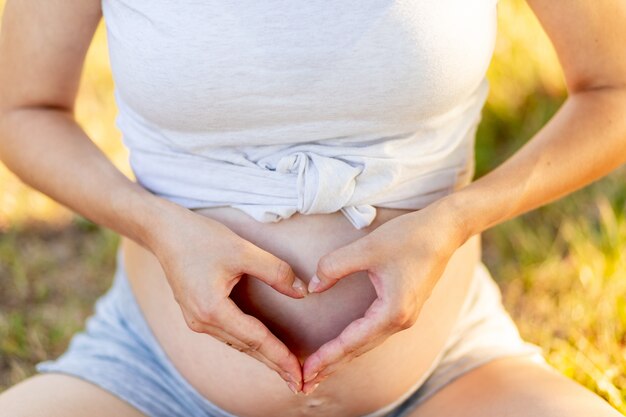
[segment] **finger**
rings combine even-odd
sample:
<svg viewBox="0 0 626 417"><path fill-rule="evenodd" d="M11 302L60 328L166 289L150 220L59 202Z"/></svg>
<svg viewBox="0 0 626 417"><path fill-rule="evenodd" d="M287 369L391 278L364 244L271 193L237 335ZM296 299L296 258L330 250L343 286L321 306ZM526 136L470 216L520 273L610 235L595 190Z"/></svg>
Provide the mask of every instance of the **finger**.
<svg viewBox="0 0 626 417"><path fill-rule="evenodd" d="M208 334L228 344L238 350L258 359L280 375L283 379L292 381L299 388L301 384L301 370L300 363L296 358L297 366L297 372L290 371L265 355L265 350L250 349L254 343L251 339L254 334L266 332L273 336L263 323L251 316L244 314L230 298L226 298L215 302L211 308L205 311L201 315L190 313L181 307L182 313L189 328L195 332ZM245 338L241 338L240 334L246 331L246 328L233 332L233 327L239 327L236 319L242 315L245 319L249 317L255 320L251 325L262 328L248 333ZM292 355L288 348L278 339L274 336L270 343L278 343L278 349ZM229 310L223 315L224 306Z"/></svg>
<svg viewBox="0 0 626 417"><path fill-rule="evenodd" d="M309 282L308 289L308 293L320 292L324 291L332 287L342 278L350 274L367 270L371 263L371 254L367 246L368 240L361 238L360 239L326 254L319 259L317 267L316 273Z"/></svg>
<svg viewBox="0 0 626 417"><path fill-rule="evenodd" d="M188 314L185 309L181 309L187 323L191 330L197 333L205 333L235 349L241 352L245 352L248 347L244 342L218 327L206 322L202 319L196 319L192 314ZM279 373L282 376L286 374L277 366L263 357L262 362L272 369Z"/></svg>
<svg viewBox="0 0 626 417"><path fill-rule="evenodd" d="M300 380L287 373L265 357L263 354L257 351L250 351L245 343L237 339L218 327L202 323L203 332L233 348L254 358L264 364L269 368L275 371L288 385L289 389L296 393L300 390Z"/></svg>
<svg viewBox="0 0 626 417"><path fill-rule="evenodd" d="M275 336L271 332L260 320L253 316L243 313L233 301L231 298L225 298L216 309L211 319L211 324L220 328L239 340L244 344L246 353L257 352L285 373L290 374L297 383L297 388L300 389L302 378L302 371L297 357L288 349L286 345Z"/></svg>
<svg viewBox="0 0 626 417"><path fill-rule="evenodd" d="M305 360L303 367L303 380L305 384L304 389L309 388L336 370L338 364L348 361L373 348L381 343L394 332L394 327L388 320L383 301L377 298L368 309L363 317L352 322L334 339L326 343Z"/></svg>
<svg viewBox="0 0 626 417"><path fill-rule="evenodd" d="M308 395L323 381L339 369L345 364L349 362L353 359L373 349L383 343L392 334L388 333L383 333L371 339L352 353L331 363L317 374L314 374L314 378L307 382L303 383L302 390L303 393Z"/></svg>
<svg viewBox="0 0 626 417"><path fill-rule="evenodd" d="M309 363L304 362L303 369L305 383L302 390L307 395L315 389L317 385L345 363L373 349L381 344L393 334L410 327L416 322L416 315L409 310L398 308L386 308L384 303L381 299L377 299L366 313L364 317L350 324L342 334L324 345L310 357ZM314 357L325 355L324 350L328 353L330 359L321 360ZM349 334L351 326L354 330L353 334ZM358 330L359 325L364 331ZM370 319L370 324L365 323ZM321 364L323 368L319 369Z"/></svg>
<svg viewBox="0 0 626 417"><path fill-rule="evenodd" d="M240 352L245 353L263 363L269 368L273 370L281 376L281 378L287 382L291 382L295 385L299 387L300 378L297 378L286 372L271 361L262 353L258 351L251 351L246 343L236 338L222 329L208 324L206 326L206 333L223 342L230 347L239 351Z"/></svg>
<svg viewBox="0 0 626 417"><path fill-rule="evenodd" d="M289 264L283 260L251 243L247 242L247 249L242 256L239 265L243 272L250 274L264 282L279 292L288 296L295 298L304 298L308 293L306 285L301 279L297 278L293 270Z"/></svg>

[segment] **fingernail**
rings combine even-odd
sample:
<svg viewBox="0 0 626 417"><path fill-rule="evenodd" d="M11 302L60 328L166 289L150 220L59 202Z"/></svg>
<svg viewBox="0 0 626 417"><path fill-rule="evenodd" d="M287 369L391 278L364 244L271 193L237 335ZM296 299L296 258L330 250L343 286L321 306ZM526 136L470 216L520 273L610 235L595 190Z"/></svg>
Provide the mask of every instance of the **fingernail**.
<svg viewBox="0 0 626 417"><path fill-rule="evenodd" d="M317 275L314 275L311 279L308 286L308 291L311 292L315 292L318 287L320 286L321 282Z"/></svg>
<svg viewBox="0 0 626 417"><path fill-rule="evenodd" d="M299 393L298 392L297 388L296 387L293 383L290 382L286 384L288 385L288 386L291 391L295 394Z"/></svg>
<svg viewBox="0 0 626 417"><path fill-rule="evenodd" d="M319 371L314 374L310 376L306 379L305 378L304 382L309 382L313 380L318 376L319 372Z"/></svg>
<svg viewBox="0 0 626 417"><path fill-rule="evenodd" d="M301 295L306 296L308 293L306 286L303 281L296 277L293 282L292 287L298 291Z"/></svg>
<svg viewBox="0 0 626 417"><path fill-rule="evenodd" d="M310 390L305 393L306 397L307 396L313 392L319 385L319 383L316 383Z"/></svg>

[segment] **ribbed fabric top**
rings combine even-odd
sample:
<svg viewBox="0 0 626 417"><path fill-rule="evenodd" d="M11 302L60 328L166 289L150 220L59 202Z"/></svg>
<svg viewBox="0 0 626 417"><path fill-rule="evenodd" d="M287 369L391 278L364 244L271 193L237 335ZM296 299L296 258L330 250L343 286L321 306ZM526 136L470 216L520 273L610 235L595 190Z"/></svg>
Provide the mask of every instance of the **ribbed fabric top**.
<svg viewBox="0 0 626 417"><path fill-rule="evenodd" d="M102 0L118 109L116 124L129 151L131 167L138 182L154 193L189 208L228 206L240 209L260 222L275 222L299 212L304 214L342 212L358 230L373 223L377 207L419 209L470 181L474 172L474 138L489 87L485 74L491 60L496 34L496 0L328 0L208 1Z"/></svg>

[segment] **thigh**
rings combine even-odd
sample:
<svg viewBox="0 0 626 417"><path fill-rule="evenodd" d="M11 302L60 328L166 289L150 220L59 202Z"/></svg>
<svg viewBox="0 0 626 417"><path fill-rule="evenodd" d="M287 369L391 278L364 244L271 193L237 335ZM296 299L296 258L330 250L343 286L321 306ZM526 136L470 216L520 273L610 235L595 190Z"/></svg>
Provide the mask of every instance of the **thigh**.
<svg viewBox="0 0 626 417"><path fill-rule="evenodd" d="M488 417L492 416L523 417L558 417L562 416L575 417L618 417L622 415L610 406L605 400L583 386L552 369L531 361L523 357L507 357L494 360L462 375L447 385L415 409L408 417L436 417L440 416L453 417Z"/></svg>
<svg viewBox="0 0 626 417"><path fill-rule="evenodd" d="M76 377L57 373L46 373L33 376L22 381L0 394L0 417L93 417L145 417L145 415L126 402L95 385Z"/></svg>

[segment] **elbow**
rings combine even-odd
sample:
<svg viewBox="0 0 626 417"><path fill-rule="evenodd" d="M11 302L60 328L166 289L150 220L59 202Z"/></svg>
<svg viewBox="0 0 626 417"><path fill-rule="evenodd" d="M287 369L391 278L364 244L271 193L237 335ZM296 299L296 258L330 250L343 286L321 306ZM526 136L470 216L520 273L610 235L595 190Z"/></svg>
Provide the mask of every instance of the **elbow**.
<svg viewBox="0 0 626 417"><path fill-rule="evenodd" d="M586 77L580 76L580 77L566 80L567 89L569 95L585 94L591 92L609 92L623 95L626 91L626 78L618 77L620 78L610 77L611 78L597 76L591 77Z"/></svg>
<svg viewBox="0 0 626 417"><path fill-rule="evenodd" d="M568 99L576 101L582 100L596 106L596 110L605 112L609 119L626 124L626 80L618 82L595 82L591 83L577 84L568 88Z"/></svg>

